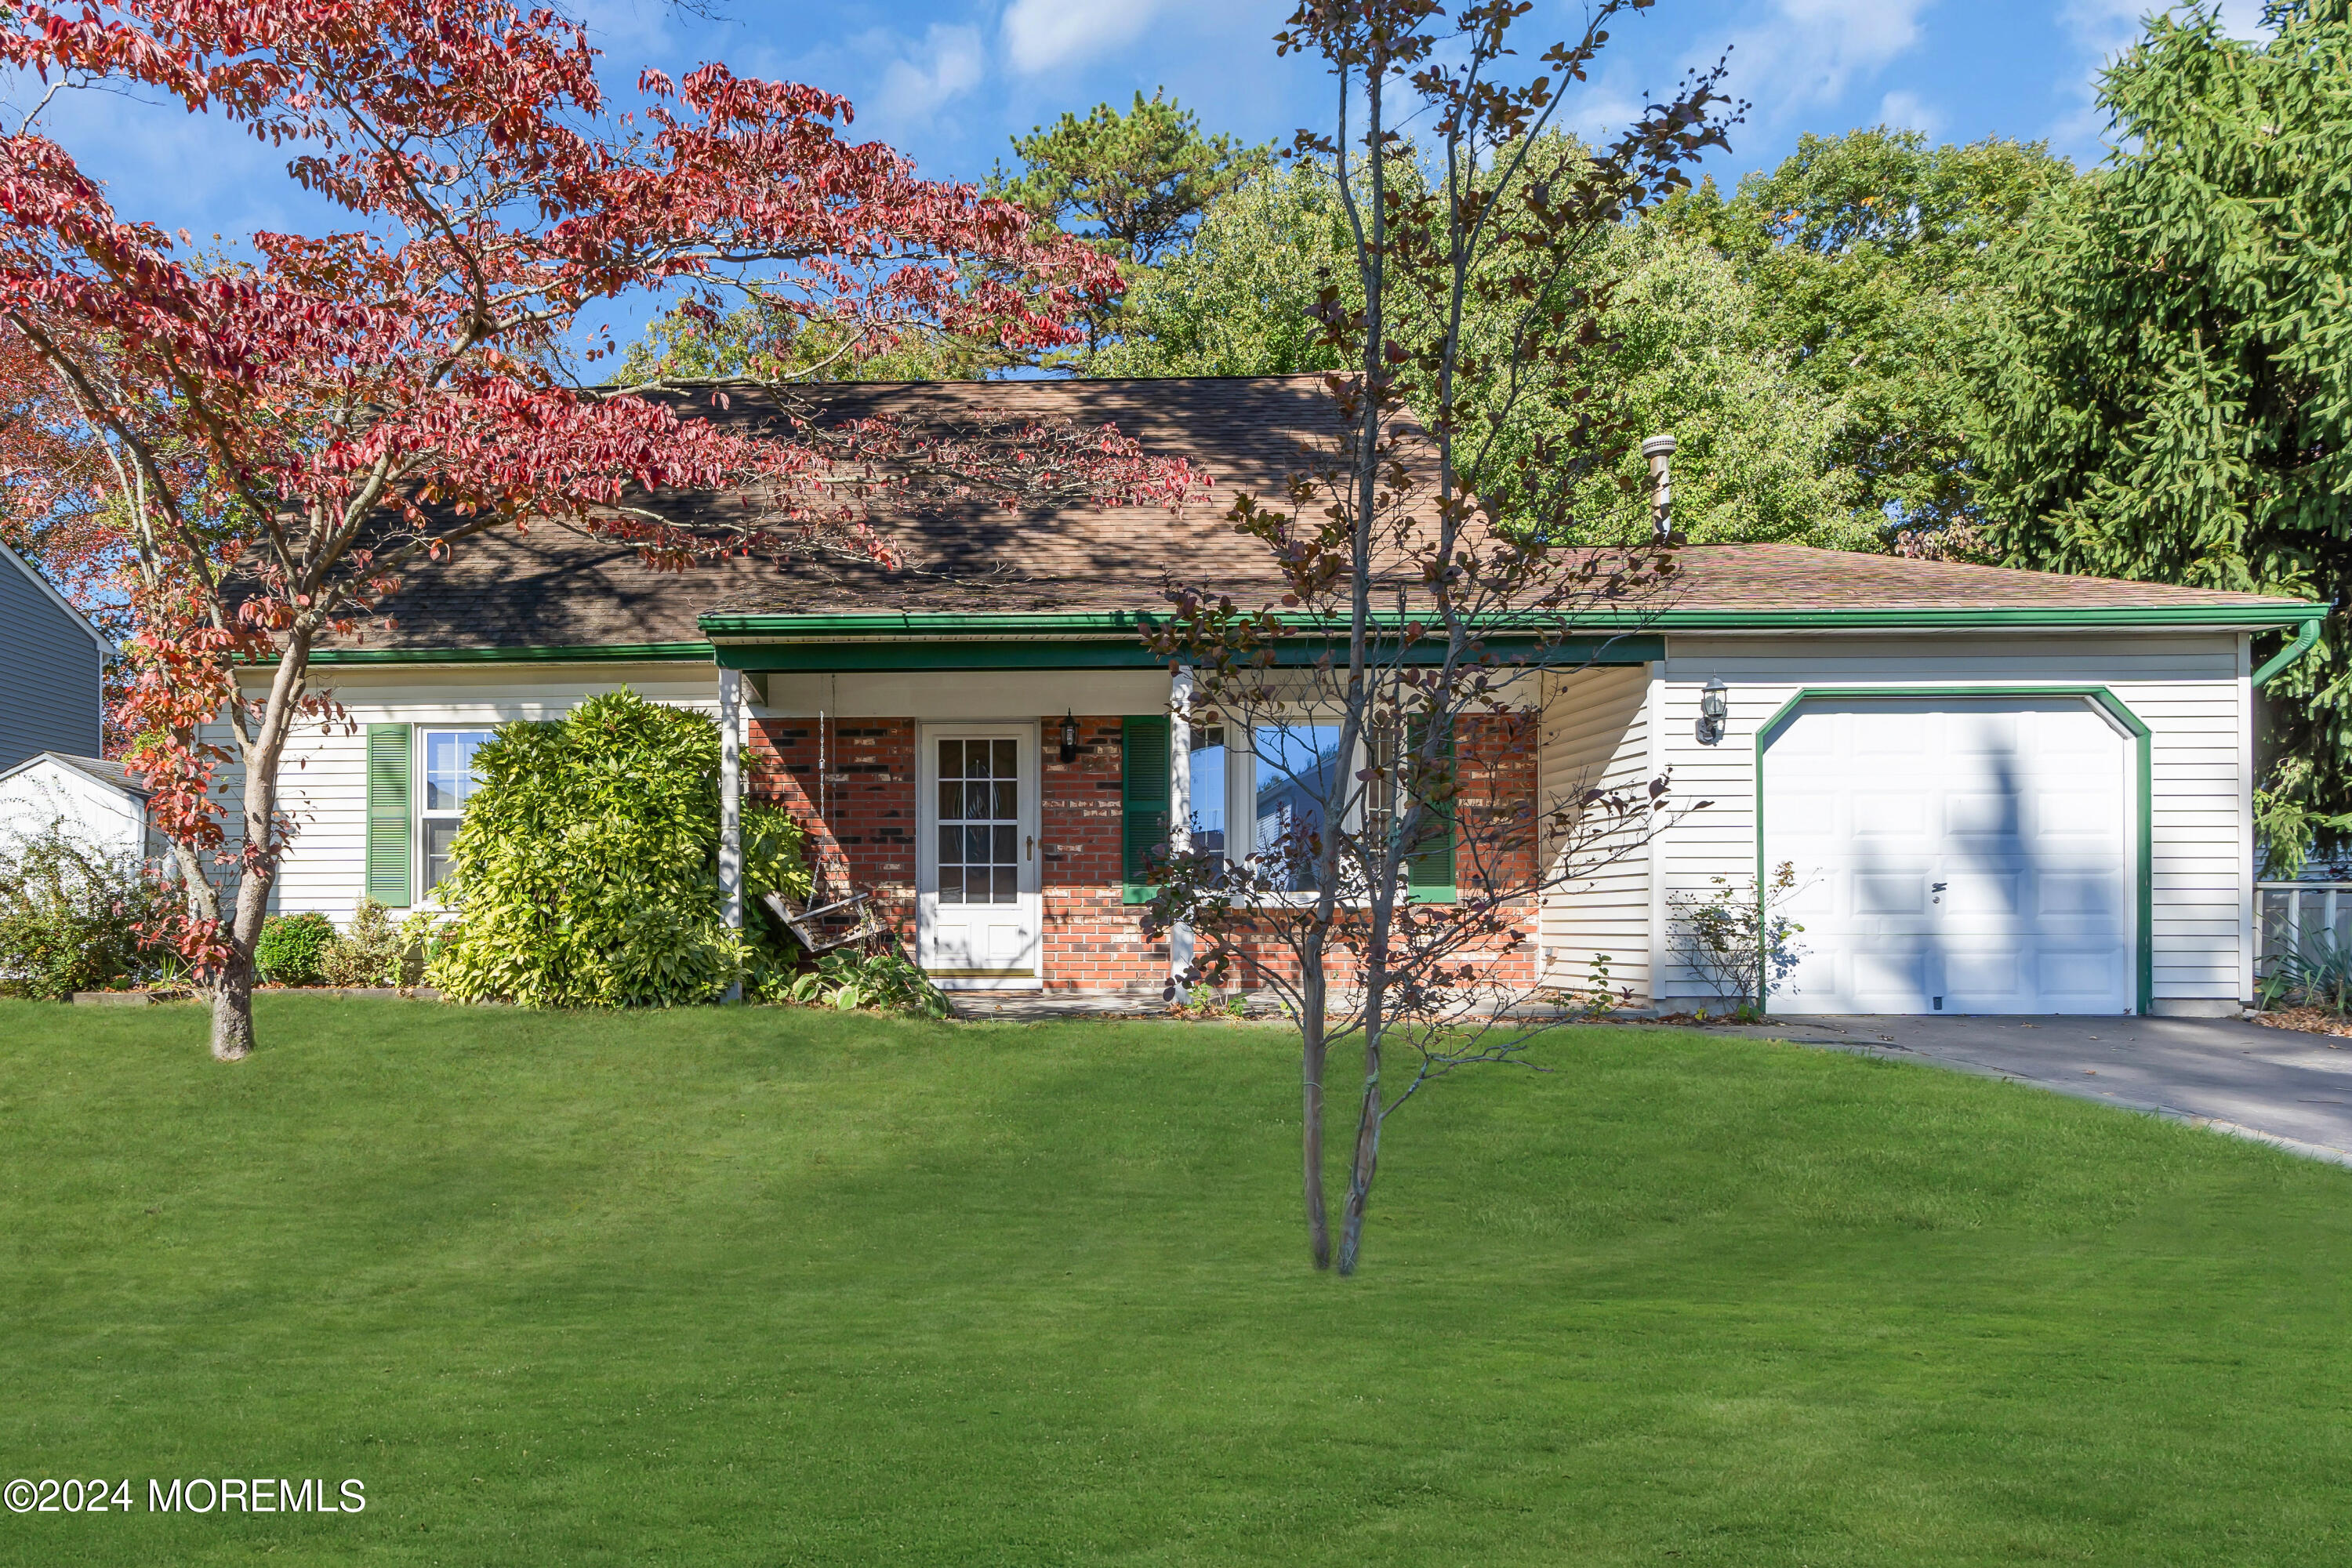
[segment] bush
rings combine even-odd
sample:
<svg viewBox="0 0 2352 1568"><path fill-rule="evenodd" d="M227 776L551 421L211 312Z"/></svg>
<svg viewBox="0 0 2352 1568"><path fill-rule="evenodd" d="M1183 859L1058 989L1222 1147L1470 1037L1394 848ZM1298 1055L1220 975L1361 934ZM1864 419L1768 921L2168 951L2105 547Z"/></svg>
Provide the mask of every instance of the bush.
<svg viewBox="0 0 2352 1568"><path fill-rule="evenodd" d="M561 721L507 723L475 756L479 782L451 849L455 879L444 890L459 913L440 937L426 978L455 1000L511 1000L528 1006L661 1005L714 1001L734 984L782 962L781 951L761 952L723 923L717 875L719 730L709 717L660 705L625 690L591 699ZM745 813L747 895L779 890L806 896L800 829L780 809L751 805Z"/></svg>
<svg viewBox="0 0 2352 1568"><path fill-rule="evenodd" d="M142 950L138 931L157 926L171 911L175 892L146 873L136 856L111 857L53 825L46 830L0 850L0 995L61 1000L79 991L110 989L174 975L177 962L163 950Z"/></svg>
<svg viewBox="0 0 2352 1568"><path fill-rule="evenodd" d="M335 986L413 988L422 984L436 921L427 913L418 911L395 926L383 904L363 898L347 931L329 946L321 960L325 984Z"/></svg>
<svg viewBox="0 0 2352 1568"><path fill-rule="evenodd" d="M1793 941L1805 928L1781 911L1788 901L1802 891L1792 862L1783 862L1765 884L1750 879L1746 888L1736 888L1726 877L1714 877L1712 892L1675 891L1666 898L1674 918L1672 945L1681 963L1744 1016L1759 1011L1807 951Z"/></svg>
<svg viewBox="0 0 2352 1568"><path fill-rule="evenodd" d="M274 915L266 917L255 949L255 963L259 978L273 984L290 986L311 986L325 983L325 959L338 938L332 924L323 914L309 912L291 915Z"/></svg>
<svg viewBox="0 0 2352 1568"><path fill-rule="evenodd" d="M947 999L923 971L895 948L874 955L841 949L821 955L814 967L797 974L777 973L764 976L753 994L761 999L848 1010L864 1009L913 1013L937 1018L946 1018L951 1011Z"/></svg>

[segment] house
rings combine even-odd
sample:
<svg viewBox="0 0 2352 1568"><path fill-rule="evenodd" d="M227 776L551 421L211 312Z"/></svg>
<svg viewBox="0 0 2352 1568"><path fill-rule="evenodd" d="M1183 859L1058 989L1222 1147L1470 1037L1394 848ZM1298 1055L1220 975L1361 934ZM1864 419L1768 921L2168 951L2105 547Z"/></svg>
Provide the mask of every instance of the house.
<svg viewBox="0 0 2352 1568"><path fill-rule="evenodd" d="M146 852L146 794L118 764L102 760L104 667L116 651L110 643L20 554L0 544L0 847L59 823L86 844L117 853Z"/></svg>
<svg viewBox="0 0 2352 1568"><path fill-rule="evenodd" d="M110 643L22 556L0 543L0 774L45 752L97 758L102 749L104 665L116 653Z"/></svg>
<svg viewBox="0 0 2352 1568"><path fill-rule="evenodd" d="M740 749L741 787L810 823L827 887L870 886L912 932L918 959L949 987L1158 990L1172 955L1137 932L1141 850L1172 799L1191 791L1202 832L1239 834L1241 814L1289 808L1255 766L1255 738L1171 730L1171 674L1137 638L1167 568L1255 591L1265 564L1222 519L1234 490L1274 491L1324 416L1314 377L825 388L845 414L886 409L909 420L960 418L973 400L1120 427L1152 449L1200 458L1219 483L1182 510L1076 507L1042 518L979 513L903 519L908 566L737 562L687 575L647 571L627 547L550 527L486 538L401 590L394 630L321 653L317 670L352 721L301 735L284 775L298 834L284 867L282 906L347 919L362 895L402 908L433 907L470 785L469 756L500 721L556 717L590 694L622 687L723 716ZM1536 740L1487 770L1486 786L1541 801L1670 774L1677 799L1710 801L1604 873L1526 910L1521 942L1496 960L1522 982L1583 985L1597 956L1642 1005L1672 1009L1717 998L1675 954L1678 898L1791 863L1806 952L1774 1005L1791 1012L2231 1013L2252 993L2253 718L2258 688L2314 642L2324 607L2293 600L1759 544L1686 550L1680 590L1635 625L1595 627L1589 666L1522 679L1517 718ZM1446 872L1415 896L1454 897Z"/></svg>

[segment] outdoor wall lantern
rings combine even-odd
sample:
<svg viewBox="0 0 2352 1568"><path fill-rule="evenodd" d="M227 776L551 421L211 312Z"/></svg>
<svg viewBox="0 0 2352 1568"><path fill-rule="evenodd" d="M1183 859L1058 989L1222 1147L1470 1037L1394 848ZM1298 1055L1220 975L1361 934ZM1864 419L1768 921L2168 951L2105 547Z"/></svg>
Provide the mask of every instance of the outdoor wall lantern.
<svg viewBox="0 0 2352 1568"><path fill-rule="evenodd" d="M1077 755L1079 737L1078 727L1072 712L1066 711L1066 716L1059 727L1059 759L1064 764L1075 762Z"/></svg>
<svg viewBox="0 0 2352 1568"><path fill-rule="evenodd" d="M1727 688L1719 679L1711 679L1704 689L1700 699L1700 716L1696 727L1696 738L1702 744L1712 745L1718 743L1725 735L1727 714Z"/></svg>

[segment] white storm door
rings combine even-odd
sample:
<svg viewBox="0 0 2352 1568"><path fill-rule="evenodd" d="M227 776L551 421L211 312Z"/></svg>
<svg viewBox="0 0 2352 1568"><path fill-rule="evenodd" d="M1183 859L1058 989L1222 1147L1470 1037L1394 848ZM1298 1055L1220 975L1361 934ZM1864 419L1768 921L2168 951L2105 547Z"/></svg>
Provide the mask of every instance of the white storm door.
<svg viewBox="0 0 2352 1568"><path fill-rule="evenodd" d="M1802 890L1788 910L1806 929L1794 942L1803 953L1772 1005L1787 1013L2119 1014L2131 1010L2136 933L2130 742L2091 704L2074 697L1840 700L1810 701L1773 739L1763 758L1764 858L1768 870L1790 862Z"/></svg>
<svg viewBox="0 0 2352 1568"><path fill-rule="evenodd" d="M918 960L945 989L1019 989L1041 986L1039 863L1037 847L1039 744L1035 724L924 725L919 734L918 860Z"/></svg>

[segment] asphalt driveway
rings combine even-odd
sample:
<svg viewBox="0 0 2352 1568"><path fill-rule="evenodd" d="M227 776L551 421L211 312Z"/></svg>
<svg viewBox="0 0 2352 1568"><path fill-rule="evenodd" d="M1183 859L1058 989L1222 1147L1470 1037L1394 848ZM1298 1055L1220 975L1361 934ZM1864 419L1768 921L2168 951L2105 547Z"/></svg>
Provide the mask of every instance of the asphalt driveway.
<svg viewBox="0 0 2352 1568"><path fill-rule="evenodd" d="M2352 1165L2352 1038L2276 1029L2240 1020L2116 1017L1787 1016L1740 1033L1910 1058L2198 1123L2341 1164Z"/></svg>

